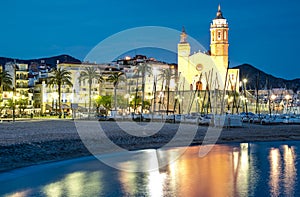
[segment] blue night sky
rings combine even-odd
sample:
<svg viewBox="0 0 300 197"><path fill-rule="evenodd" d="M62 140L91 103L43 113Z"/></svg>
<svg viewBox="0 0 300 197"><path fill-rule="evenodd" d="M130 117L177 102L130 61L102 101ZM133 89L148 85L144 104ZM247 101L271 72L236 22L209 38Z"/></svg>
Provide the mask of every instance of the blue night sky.
<svg viewBox="0 0 300 197"><path fill-rule="evenodd" d="M0 4L1 8L0 15L1 24L0 49L0 56L25 59L47 57L62 54L68 54L82 60L93 47L106 38L121 31L131 28L143 26L160 26L180 30L184 25L188 34L200 42L205 48L209 50L209 29L211 21L215 16L218 4L221 3L223 14L229 23L230 55L231 67L244 63L248 63L262 70L275 76L291 79L300 77L300 64L298 59L300 46L300 30L299 13L300 1L296 0L285 1L281 0L239 0L208 0L204 1L198 0L187 0L179 2L172 0L154 0L150 1L138 0L125 1L81 0L1 0ZM174 62L176 58L167 55L164 60L163 56L156 59Z"/></svg>

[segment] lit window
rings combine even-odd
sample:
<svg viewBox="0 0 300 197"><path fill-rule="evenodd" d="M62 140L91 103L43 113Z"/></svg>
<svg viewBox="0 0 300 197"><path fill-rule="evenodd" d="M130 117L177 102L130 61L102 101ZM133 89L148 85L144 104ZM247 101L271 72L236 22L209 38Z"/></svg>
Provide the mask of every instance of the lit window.
<svg viewBox="0 0 300 197"><path fill-rule="evenodd" d="M221 31L218 31L218 40L221 40Z"/></svg>
<svg viewBox="0 0 300 197"><path fill-rule="evenodd" d="M224 38L226 41L227 37L227 31L224 31Z"/></svg>

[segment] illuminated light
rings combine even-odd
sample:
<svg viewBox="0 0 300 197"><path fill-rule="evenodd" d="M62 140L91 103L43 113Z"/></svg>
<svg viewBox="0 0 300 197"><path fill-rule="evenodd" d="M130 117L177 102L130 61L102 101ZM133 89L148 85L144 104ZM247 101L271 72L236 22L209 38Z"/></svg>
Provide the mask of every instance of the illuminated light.
<svg viewBox="0 0 300 197"><path fill-rule="evenodd" d="M132 58L130 56L126 56L125 59L126 60L130 60Z"/></svg>
<svg viewBox="0 0 300 197"><path fill-rule="evenodd" d="M246 83L249 81L245 78L244 80L243 78L243 82Z"/></svg>
<svg viewBox="0 0 300 197"><path fill-rule="evenodd" d="M273 100L273 102L276 98L276 95L272 94L271 96L271 100Z"/></svg>
<svg viewBox="0 0 300 197"><path fill-rule="evenodd" d="M292 97L289 95L285 95L285 99L288 100Z"/></svg>

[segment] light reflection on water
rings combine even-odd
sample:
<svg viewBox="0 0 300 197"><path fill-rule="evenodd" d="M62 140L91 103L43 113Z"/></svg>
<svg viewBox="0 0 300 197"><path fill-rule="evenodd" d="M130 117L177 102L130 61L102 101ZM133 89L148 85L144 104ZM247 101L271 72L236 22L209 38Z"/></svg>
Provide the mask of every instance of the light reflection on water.
<svg viewBox="0 0 300 197"><path fill-rule="evenodd" d="M120 171L116 170L105 165L94 159L81 160L44 167L34 171L26 170L26 169L0 174L0 195L24 197L29 196L50 196L48 197L72 196L189 196L295 196L299 195L300 190L298 182L299 176L297 172L299 165L298 159L300 142L269 142L267 143L247 143L228 145L215 145L211 152L206 156L201 158L198 154L199 150L199 146L189 147L184 155L179 159L160 169L145 173L137 172L139 173ZM156 151L160 158L172 160L178 148L174 149L160 150ZM143 163L136 163L133 161L123 160L117 165L132 165L133 167L147 164L147 160ZM143 154L152 155L154 150L143 151Z"/></svg>

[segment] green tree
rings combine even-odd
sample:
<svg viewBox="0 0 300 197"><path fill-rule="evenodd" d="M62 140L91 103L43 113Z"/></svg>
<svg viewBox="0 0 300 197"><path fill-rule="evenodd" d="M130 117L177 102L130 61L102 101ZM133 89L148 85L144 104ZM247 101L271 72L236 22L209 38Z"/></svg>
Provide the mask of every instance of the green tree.
<svg viewBox="0 0 300 197"><path fill-rule="evenodd" d="M141 112L142 114L145 106L145 79L146 74L150 75L152 72L152 67L147 64L143 63L139 65L137 71L139 73L141 73L142 77L142 99L141 108Z"/></svg>
<svg viewBox="0 0 300 197"><path fill-rule="evenodd" d="M88 118L90 118L91 106L91 97L92 83L95 78L99 83L103 81L103 79L100 73L98 73L96 68L94 67L87 67L83 70L85 71L81 71L79 79L80 82L86 80L87 80L89 88L88 86L89 107L88 105Z"/></svg>
<svg viewBox="0 0 300 197"><path fill-rule="evenodd" d="M163 81L162 83L163 85L164 81L166 82L165 85L165 89L167 89L167 114L168 116L169 108L169 98L170 86L170 82L172 78L173 80L174 75L171 68L166 69L162 70L162 71L159 76L162 80Z"/></svg>
<svg viewBox="0 0 300 197"><path fill-rule="evenodd" d="M13 80L11 76L8 72L9 71L5 71L5 70L1 72L0 73L0 92L2 96L3 92L3 91L8 90L11 88L12 84L12 80ZM1 100L3 99L2 97Z"/></svg>
<svg viewBox="0 0 300 197"><path fill-rule="evenodd" d="M17 104L19 109L20 109L20 113L23 114L24 114L24 111L27 107L28 103L28 99L27 98L23 99L22 98L18 100L17 99L16 104Z"/></svg>
<svg viewBox="0 0 300 197"><path fill-rule="evenodd" d="M107 116L107 112L111 110L112 108L112 96L108 95L104 96L101 96L101 104L106 110L106 114Z"/></svg>
<svg viewBox="0 0 300 197"><path fill-rule="evenodd" d="M0 106L0 115L2 115L2 111L7 107L7 104L3 102L2 102Z"/></svg>
<svg viewBox="0 0 300 197"><path fill-rule="evenodd" d="M54 69L51 73L52 73L52 75L48 77L48 86L54 87L54 85L57 85L58 91L58 97L60 112L59 118L61 118L62 111L61 102L61 91L62 85L66 85L72 87L73 85L71 81L71 72L70 72L65 69L61 68L56 68L58 69Z"/></svg>
<svg viewBox="0 0 300 197"><path fill-rule="evenodd" d="M98 114L101 112L99 110L101 106L102 102L102 96L98 95L95 99L94 97L94 104L96 107L96 113Z"/></svg>
<svg viewBox="0 0 300 197"><path fill-rule="evenodd" d="M119 82L124 80L124 78L122 78L122 75L125 73L121 72L116 72L112 74L108 77L108 82L109 80L112 84L113 82L114 90L114 106L116 112L117 110L117 93L116 93L118 86Z"/></svg>
<svg viewBox="0 0 300 197"><path fill-rule="evenodd" d="M7 102L7 107L10 109L12 109L16 107L16 103L12 100L14 99L8 99Z"/></svg>

